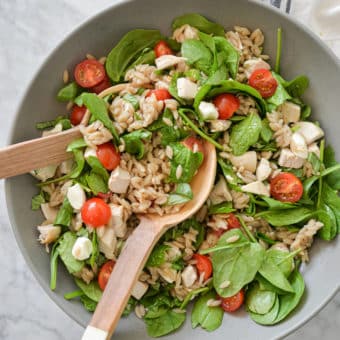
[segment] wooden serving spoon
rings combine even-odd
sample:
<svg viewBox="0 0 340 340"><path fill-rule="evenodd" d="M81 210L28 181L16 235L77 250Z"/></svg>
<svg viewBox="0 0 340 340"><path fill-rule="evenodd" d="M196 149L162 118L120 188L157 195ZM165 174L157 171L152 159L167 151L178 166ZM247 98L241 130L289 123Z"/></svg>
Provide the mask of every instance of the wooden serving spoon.
<svg viewBox="0 0 340 340"><path fill-rule="evenodd" d="M200 209L208 197L214 182L216 171L216 154L215 147L208 142L204 142L204 161L191 183L191 187L194 195L192 200L185 204L179 212L161 216L154 214L139 215L140 223L128 239L116 263L105 290L92 318L83 335L82 340L104 340L109 339L114 331L123 312L132 290L153 248L162 235L170 228L190 217Z"/></svg>

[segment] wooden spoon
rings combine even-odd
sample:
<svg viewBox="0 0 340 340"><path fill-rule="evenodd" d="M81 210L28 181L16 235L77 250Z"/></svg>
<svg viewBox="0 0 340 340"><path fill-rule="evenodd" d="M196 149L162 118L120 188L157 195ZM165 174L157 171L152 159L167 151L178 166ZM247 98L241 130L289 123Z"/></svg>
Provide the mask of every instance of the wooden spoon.
<svg viewBox="0 0 340 340"><path fill-rule="evenodd" d="M109 339L114 331L123 312L132 290L153 248L162 235L170 228L190 217L200 209L208 197L214 182L216 171L216 152L214 146L208 142L204 142L204 161L198 172L194 177L191 183L194 198L182 207L180 211L176 213L161 216L154 214L139 215L140 223L128 239L116 263L105 290L92 318L83 335L82 340L104 340Z"/></svg>

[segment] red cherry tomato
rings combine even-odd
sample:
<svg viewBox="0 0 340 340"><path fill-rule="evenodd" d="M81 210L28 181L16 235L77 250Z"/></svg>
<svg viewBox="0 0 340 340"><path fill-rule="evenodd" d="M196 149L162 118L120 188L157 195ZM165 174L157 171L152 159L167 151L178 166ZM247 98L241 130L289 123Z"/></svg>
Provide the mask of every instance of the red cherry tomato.
<svg viewBox="0 0 340 340"><path fill-rule="evenodd" d="M281 173L276 176L271 180L270 185L270 190L271 196L278 200L282 202L287 202L294 203L300 200L303 194L303 186L299 178L297 178L294 174L286 172L288 173Z"/></svg>
<svg viewBox="0 0 340 340"><path fill-rule="evenodd" d="M97 195L97 197L103 199L103 200L107 200L111 197L111 193L110 192L106 193L99 192Z"/></svg>
<svg viewBox="0 0 340 340"><path fill-rule="evenodd" d="M275 92L278 86L278 83L269 70L265 69L256 69L251 75L249 79L249 85L254 88L260 93L263 98L268 98L272 96Z"/></svg>
<svg viewBox="0 0 340 340"><path fill-rule="evenodd" d="M81 216L84 223L89 225L93 227L98 227L106 225L109 221L111 217L111 210L108 204L106 204L102 199L94 197L86 201L81 210Z"/></svg>
<svg viewBox="0 0 340 340"><path fill-rule="evenodd" d="M196 261L196 267L200 276L203 272L204 274L204 281L211 277L212 273L213 270L211 261L209 258L209 257L199 254L194 254L193 257Z"/></svg>
<svg viewBox="0 0 340 340"><path fill-rule="evenodd" d="M95 86L91 88L91 92L93 92L97 94L99 94L106 89L112 86L111 82L108 76L105 73L105 76L103 80L98 84Z"/></svg>
<svg viewBox="0 0 340 340"><path fill-rule="evenodd" d="M220 297L222 301L221 306L225 312L233 312L239 309L242 305L244 301L245 296L244 291L242 288L238 293L233 296L225 298Z"/></svg>
<svg viewBox="0 0 340 340"><path fill-rule="evenodd" d="M86 59L78 64L75 68L74 72L74 76L76 81L81 87L88 88L94 87L104 80L106 73L103 65L96 60L92 59Z"/></svg>
<svg viewBox="0 0 340 340"><path fill-rule="evenodd" d="M115 265L115 261L111 260L107 262L100 268L100 270L98 276L98 283L101 290L104 290L106 286L112 272Z"/></svg>
<svg viewBox="0 0 340 340"><path fill-rule="evenodd" d="M97 147L96 154L99 160L106 169L111 171L115 169L118 166L120 162L120 155L117 151L115 147L112 143L108 142Z"/></svg>
<svg viewBox="0 0 340 340"><path fill-rule="evenodd" d="M204 154L204 149L203 144L201 140L193 136L189 136L185 138L181 143L193 152L200 152Z"/></svg>
<svg viewBox="0 0 340 340"><path fill-rule="evenodd" d="M228 230L231 229L236 229L241 227L240 221L239 220L233 213L229 213L227 219Z"/></svg>
<svg viewBox="0 0 340 340"><path fill-rule="evenodd" d="M157 58L164 55L170 55L174 54L172 50L167 43L163 40L161 40L155 45L154 50L155 53Z"/></svg>
<svg viewBox="0 0 340 340"><path fill-rule="evenodd" d="M74 105L72 111L70 115L70 120L73 126L74 124L75 126L80 124L84 116L86 111L86 107L84 106L82 106Z"/></svg>
<svg viewBox="0 0 340 340"><path fill-rule="evenodd" d="M168 90L163 88L161 89L157 89L151 90L147 93L146 97L150 97L153 93L158 101L163 101L167 99L171 99L172 97Z"/></svg>
<svg viewBox="0 0 340 340"><path fill-rule="evenodd" d="M239 100L235 95L229 93L225 93L217 96L213 99L213 103L216 107L219 114L219 119L230 119L238 109L240 105L240 101Z"/></svg>

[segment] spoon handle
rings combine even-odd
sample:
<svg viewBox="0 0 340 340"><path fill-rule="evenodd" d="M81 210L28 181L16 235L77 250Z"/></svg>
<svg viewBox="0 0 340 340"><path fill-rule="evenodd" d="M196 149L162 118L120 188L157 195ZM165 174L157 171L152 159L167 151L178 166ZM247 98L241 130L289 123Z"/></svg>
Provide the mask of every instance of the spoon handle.
<svg viewBox="0 0 340 340"><path fill-rule="evenodd" d="M74 140L81 137L81 134L79 128L73 128L56 134L19 143L0 149L0 179L14 176L26 173L32 170L44 167L50 165L58 164L72 157L72 153L67 153L66 150L68 144Z"/></svg>
<svg viewBox="0 0 340 340"><path fill-rule="evenodd" d="M101 299L90 322L81 340L104 340L109 339L114 331L127 303L133 288L153 248L163 233L164 227L147 218L141 217L141 221L139 225L128 239L122 251L111 275Z"/></svg>

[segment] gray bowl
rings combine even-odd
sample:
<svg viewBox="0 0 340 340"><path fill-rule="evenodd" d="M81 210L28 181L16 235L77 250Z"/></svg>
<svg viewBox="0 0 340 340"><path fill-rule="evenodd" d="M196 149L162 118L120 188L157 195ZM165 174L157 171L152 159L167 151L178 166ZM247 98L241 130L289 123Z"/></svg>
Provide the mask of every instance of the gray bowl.
<svg viewBox="0 0 340 340"><path fill-rule="evenodd" d="M340 136L336 128L340 121L338 113L340 94L339 88L340 70L339 62L329 49L314 35L305 28L286 16L271 8L244 0L208 0L174 0L160 3L160 0L139 0L126 2L108 9L86 22L65 39L54 51L43 65L31 83L18 110L11 134L10 144L33 138L39 135L34 126L35 122L54 118L56 115L64 112L64 106L55 101L55 94L61 85L60 76L65 68L71 69L87 52L94 53L99 56L106 55L123 34L133 28L158 28L165 34L170 34L170 24L174 17L189 12L197 12L230 28L234 25L244 25L253 29L259 27L265 34L265 52L275 58L276 31L279 26L283 28L282 75L288 79L300 74L307 74L311 81L311 85L305 96L305 101L312 105L314 118L320 121L325 130L328 142L335 146L340 145ZM264 327L253 323L244 311L231 315L225 315L222 327L213 333L214 339L223 339L227 336L231 339L269 339L278 338L288 334L300 326L315 314L329 301L339 288L340 276L337 269L340 256L340 238L330 243L318 241L314 245L311 254L311 263L303 267L303 275L306 281L307 289L304 300L294 314L284 322L272 327ZM58 284L55 292L49 291L49 257L42 246L38 245L36 227L41 221L43 216L30 210L30 199L37 191L34 180L29 174L6 180L6 192L9 215L18 244L29 266L37 279L50 297L71 317L84 327L92 316L85 311L80 303L64 300L63 295L75 289L71 278L60 265L58 274ZM148 339L143 322L131 316L120 321L115 337L122 340L135 339ZM189 319L179 332L163 339L187 339L192 335L198 340L208 339L211 335L201 330L192 330ZM337 155L340 160L340 148Z"/></svg>

